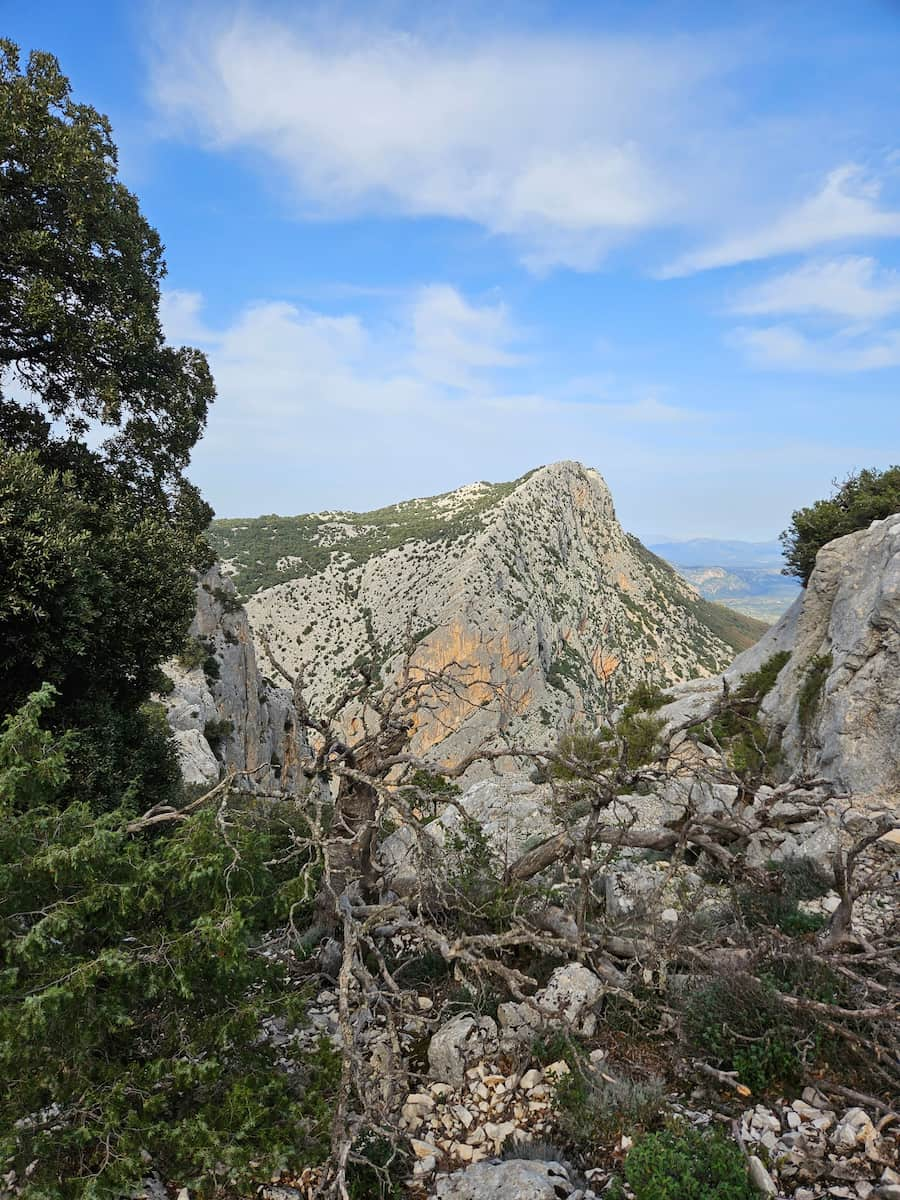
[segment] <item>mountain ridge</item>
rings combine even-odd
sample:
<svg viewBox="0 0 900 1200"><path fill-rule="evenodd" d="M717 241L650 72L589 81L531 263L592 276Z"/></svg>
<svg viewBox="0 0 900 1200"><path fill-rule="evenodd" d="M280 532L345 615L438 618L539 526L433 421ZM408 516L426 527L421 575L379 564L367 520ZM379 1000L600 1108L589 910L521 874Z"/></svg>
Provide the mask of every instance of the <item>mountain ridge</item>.
<svg viewBox="0 0 900 1200"><path fill-rule="evenodd" d="M251 623L290 669L304 669L312 704L328 704L364 658L392 678L408 642L416 669L465 676L464 693L451 704L438 703L416 731L419 751L440 745L442 755L465 753L490 730L531 738L606 710L637 682L664 683L717 672L764 631L764 626L703 600L675 571L620 527L608 487L595 469L565 461L540 467L509 483L479 483L365 513L334 512L215 522L210 535L225 567L244 596Z"/></svg>

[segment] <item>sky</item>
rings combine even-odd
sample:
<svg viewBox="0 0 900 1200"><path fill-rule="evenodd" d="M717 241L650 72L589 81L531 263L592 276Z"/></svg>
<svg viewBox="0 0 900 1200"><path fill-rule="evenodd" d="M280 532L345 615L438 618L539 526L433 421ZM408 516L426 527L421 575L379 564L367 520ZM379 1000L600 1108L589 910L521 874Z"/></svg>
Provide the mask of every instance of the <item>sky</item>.
<svg viewBox="0 0 900 1200"><path fill-rule="evenodd" d="M221 517L372 507L481 479L504 480L561 458L596 466L610 485L622 523L645 540L701 536L768 539L851 470L900 462L900 0L754 3L656 2L345 2L146 3L141 0L0 0L0 32L22 46L55 52L78 98L109 114L120 153L120 175L164 240L168 265L162 308L167 338L208 352L219 394L189 471Z"/></svg>

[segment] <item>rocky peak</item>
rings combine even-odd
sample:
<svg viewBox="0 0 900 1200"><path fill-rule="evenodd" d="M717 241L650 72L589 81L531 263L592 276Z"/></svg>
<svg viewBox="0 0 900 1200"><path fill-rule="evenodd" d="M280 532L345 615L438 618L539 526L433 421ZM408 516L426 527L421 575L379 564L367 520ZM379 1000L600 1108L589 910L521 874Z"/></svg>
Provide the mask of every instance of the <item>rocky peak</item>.
<svg viewBox="0 0 900 1200"><path fill-rule="evenodd" d="M597 471L566 461L541 467L508 484L474 483L443 495L407 501L370 513L328 512L297 517L215 522L212 539L239 588L248 592L247 607L253 629L266 633L280 659L292 670L304 663L311 704L326 705L339 691L361 657L374 660L388 680L399 670L406 644L411 640L413 669L452 673L461 686L420 709L414 742L417 749L447 758L465 752L492 730L502 729L512 737L545 740L563 723L597 717L640 680L668 682L721 671L737 645L748 645L764 627L707 603L667 565L621 529L608 488Z"/></svg>

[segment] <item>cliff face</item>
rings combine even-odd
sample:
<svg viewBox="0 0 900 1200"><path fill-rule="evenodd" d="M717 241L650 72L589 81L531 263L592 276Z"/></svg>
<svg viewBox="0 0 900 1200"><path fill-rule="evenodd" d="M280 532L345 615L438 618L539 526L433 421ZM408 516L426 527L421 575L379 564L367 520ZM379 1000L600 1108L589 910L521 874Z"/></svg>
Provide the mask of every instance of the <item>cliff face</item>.
<svg viewBox="0 0 900 1200"><path fill-rule="evenodd" d="M186 783L214 783L227 768L253 774L238 777L238 786L268 790L298 790L298 760L307 751L304 739L298 734L291 694L260 674L246 612L238 601L233 584L215 566L198 580L196 613L190 629L186 655L167 664L165 670L174 685L170 693L162 697L178 748Z"/></svg>
<svg viewBox="0 0 900 1200"><path fill-rule="evenodd" d="M412 673L447 671L460 683L454 695L435 694L418 709L414 747L443 759L459 755L498 727L514 738L542 738L567 720L601 713L642 679L665 683L721 671L738 645L750 643L764 627L707 603L668 566L620 528L606 484L596 471L565 461L533 472L510 485L473 484L440 497L406 502L371 514L329 513L297 518L263 518L255 522L216 522L213 536L218 549L242 589L258 588L246 603L253 629L266 633L280 659L292 670L305 663L310 704L321 707L336 695L360 656L375 659L388 679L398 672L405 643L413 642Z"/></svg>
<svg viewBox="0 0 900 1200"><path fill-rule="evenodd" d="M724 675L731 687L779 651L790 655L773 688L763 701L760 716L772 737L781 743L784 773L798 772L827 779L838 791L896 799L900 792L900 513L828 544L820 551L807 588L780 621L754 647L738 657ZM721 680L683 685L675 690L677 701L662 713L674 723L688 714L701 714L721 688Z"/></svg>

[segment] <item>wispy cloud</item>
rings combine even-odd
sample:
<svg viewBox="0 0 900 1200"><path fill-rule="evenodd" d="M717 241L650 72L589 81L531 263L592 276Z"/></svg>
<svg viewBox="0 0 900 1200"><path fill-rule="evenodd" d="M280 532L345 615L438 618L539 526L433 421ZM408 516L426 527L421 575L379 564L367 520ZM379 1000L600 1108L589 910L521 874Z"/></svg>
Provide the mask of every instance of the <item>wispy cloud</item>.
<svg viewBox="0 0 900 1200"><path fill-rule="evenodd" d="M777 275L739 293L731 307L732 312L748 316L819 313L862 322L876 321L900 310L900 272L881 268L873 257L847 256L826 261L805 263L793 270Z"/></svg>
<svg viewBox="0 0 900 1200"><path fill-rule="evenodd" d="M765 368L795 371L840 372L847 373L878 370L900 366L900 330L890 330L878 334L851 332L815 337L785 324L758 328L740 328L732 334L732 341L744 351L754 365Z"/></svg>
<svg viewBox="0 0 900 1200"><path fill-rule="evenodd" d="M683 219L692 208L685 181L697 196L705 192L705 168L715 160L715 146L702 147L698 130L715 107L705 94L723 68L725 49L710 38L668 40L617 36L569 38L530 34L452 42L393 31L330 29L328 38L246 13L162 39L151 82L156 105L180 132L186 126L218 148L250 148L275 163L292 185L299 212L310 218L385 212L466 219L516 240L529 264L538 268L560 263L581 267L596 265L611 246L636 233Z"/></svg>
<svg viewBox="0 0 900 1200"><path fill-rule="evenodd" d="M522 360L507 348L517 336L503 304L477 306L470 303L454 288L448 285L430 285L418 290L412 307L411 320L415 349L413 357L414 366L423 377L455 387L470 389L476 385L478 372L486 369L513 366Z"/></svg>
<svg viewBox="0 0 900 1200"><path fill-rule="evenodd" d="M880 207L882 181L850 162L830 172L821 190L749 232L728 237L707 247L678 258L660 273L667 278L789 254L802 253L822 245L849 239L891 238L900 237L900 210Z"/></svg>
<svg viewBox="0 0 900 1200"><path fill-rule="evenodd" d="M542 392L523 380L528 364L514 350L524 336L507 308L495 299L476 300L443 283L415 289L389 312L364 319L355 313L327 314L279 300L249 304L221 329L207 326L201 296L173 291L164 296L163 313L170 341L192 340L208 351L219 391L213 419L194 459L199 479L216 502L224 494L230 511L298 511L296 489L286 481L329 469L336 472L333 482L319 487L313 507L329 503L346 506L358 498L357 480L371 499L374 478L403 481L374 493L393 500L413 492L437 492L471 478L512 477L539 463L572 456L621 465L659 442L688 445L696 428L691 411L661 400L655 392L606 379L600 391L589 379L561 379ZM445 474L435 474L434 463L446 463Z"/></svg>

